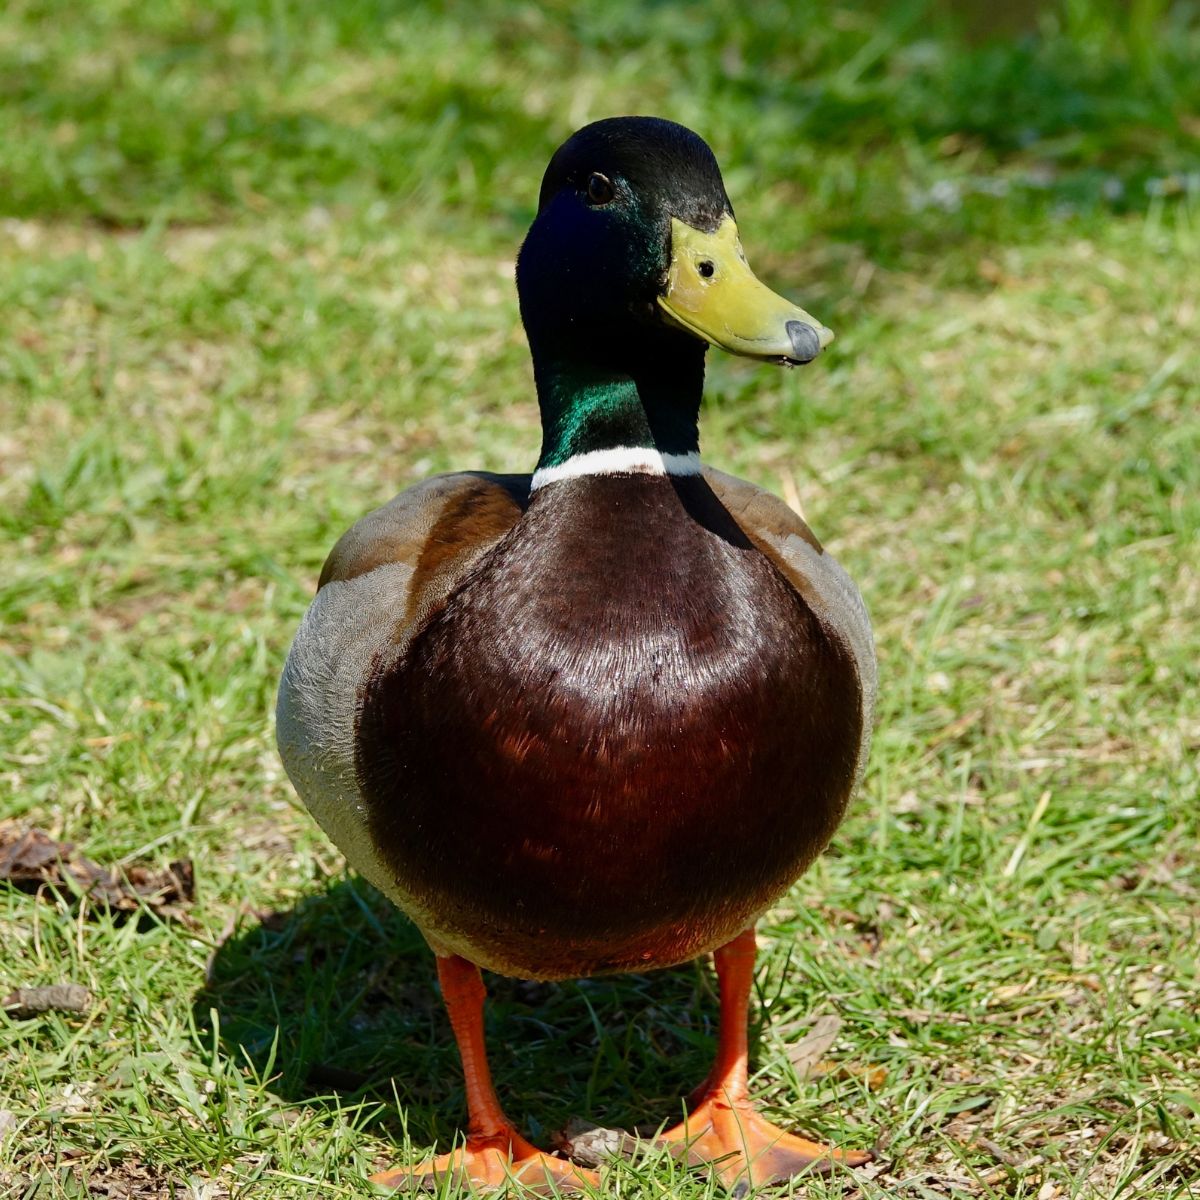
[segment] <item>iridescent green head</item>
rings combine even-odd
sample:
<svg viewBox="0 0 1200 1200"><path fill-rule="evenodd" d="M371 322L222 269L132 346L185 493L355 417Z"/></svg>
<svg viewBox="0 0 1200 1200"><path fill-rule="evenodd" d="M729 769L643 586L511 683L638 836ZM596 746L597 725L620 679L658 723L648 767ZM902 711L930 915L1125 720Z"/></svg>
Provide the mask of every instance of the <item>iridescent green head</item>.
<svg viewBox="0 0 1200 1200"><path fill-rule="evenodd" d="M745 263L730 202L715 158L703 139L679 124L651 117L622 117L595 122L571 136L552 157L542 183L537 214L518 258L517 280L522 315L533 353L544 422L543 467L577 454L616 445L652 446L666 454L696 450L696 419L708 343L746 357L794 365L811 361L833 336L820 322L760 284Z"/></svg>

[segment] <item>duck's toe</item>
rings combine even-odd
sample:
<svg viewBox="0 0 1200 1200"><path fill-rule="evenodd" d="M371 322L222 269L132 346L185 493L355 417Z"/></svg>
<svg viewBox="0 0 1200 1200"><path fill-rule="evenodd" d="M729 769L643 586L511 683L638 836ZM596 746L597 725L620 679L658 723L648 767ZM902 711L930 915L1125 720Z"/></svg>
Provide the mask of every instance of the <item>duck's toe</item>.
<svg viewBox="0 0 1200 1200"><path fill-rule="evenodd" d="M657 1141L694 1165L709 1164L736 1196L747 1195L751 1188L781 1181L809 1172L826 1173L838 1165L849 1167L862 1165L872 1160L871 1152L837 1149L788 1133L757 1113L748 1101L728 1102L724 1097L709 1093L681 1124L665 1132Z"/></svg>
<svg viewBox="0 0 1200 1200"><path fill-rule="evenodd" d="M411 1192L419 1190L436 1191L448 1177L456 1187L483 1192L506 1190L516 1183L521 1193L537 1195L571 1195L598 1183L598 1175L540 1151L511 1128L502 1133L470 1136L463 1147L410 1167L394 1168L371 1176L371 1182L384 1187Z"/></svg>

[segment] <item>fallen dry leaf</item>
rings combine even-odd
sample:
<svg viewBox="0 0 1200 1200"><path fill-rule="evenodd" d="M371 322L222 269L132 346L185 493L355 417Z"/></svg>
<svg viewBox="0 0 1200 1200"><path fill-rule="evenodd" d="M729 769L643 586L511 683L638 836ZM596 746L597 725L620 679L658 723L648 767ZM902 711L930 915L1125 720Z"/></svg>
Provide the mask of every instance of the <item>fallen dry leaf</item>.
<svg viewBox="0 0 1200 1200"><path fill-rule="evenodd" d="M74 843L56 841L42 830L0 825L0 879L23 891L36 894L45 890L68 899L86 897L91 904L120 913L133 913L147 906L166 916L181 917L178 905L191 902L195 892L193 867L190 860L177 860L161 870L135 864L125 868L105 868L75 852Z"/></svg>
<svg viewBox="0 0 1200 1200"><path fill-rule="evenodd" d="M183 1186L161 1173L158 1169L145 1165L135 1158L111 1165L106 1171L89 1173L86 1179L87 1196L110 1200L202 1200L225 1200L230 1194L228 1188L217 1182L191 1180Z"/></svg>
<svg viewBox="0 0 1200 1200"><path fill-rule="evenodd" d="M556 1149L578 1164L587 1167L597 1167L617 1157L631 1157L637 1149L638 1140L622 1130L601 1127L580 1118L573 1118L562 1131L552 1135L552 1141Z"/></svg>
<svg viewBox="0 0 1200 1200"><path fill-rule="evenodd" d="M877 1091L882 1088L888 1077L888 1069L883 1066L876 1066L849 1064L826 1059L819 1062L812 1067L809 1074L815 1077L828 1077L841 1080L862 1079L870 1091Z"/></svg>
<svg viewBox="0 0 1200 1200"><path fill-rule="evenodd" d="M842 1025L841 1018L833 1014L817 1018L806 1036L786 1047L787 1056L801 1078L806 1076L816 1068L836 1040Z"/></svg>
<svg viewBox="0 0 1200 1200"><path fill-rule="evenodd" d="M18 1019L24 1019L50 1011L73 1012L77 1013L84 1012L90 1007L92 1000L91 993L82 985L71 983L62 983L48 986L17 988L2 1001L0 1005L9 1015Z"/></svg>

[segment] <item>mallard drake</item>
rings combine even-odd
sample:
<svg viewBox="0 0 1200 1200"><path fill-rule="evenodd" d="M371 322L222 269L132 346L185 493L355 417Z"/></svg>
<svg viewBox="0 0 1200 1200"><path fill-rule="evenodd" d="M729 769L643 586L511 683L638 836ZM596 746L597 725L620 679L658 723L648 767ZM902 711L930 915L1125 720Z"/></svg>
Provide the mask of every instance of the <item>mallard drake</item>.
<svg viewBox="0 0 1200 1200"><path fill-rule="evenodd" d="M767 363L808 364L833 337L821 323L759 282L748 267L718 164L701 137L667 120L636 117L601 120L573 134L552 157L542 182L537 214L517 260L519 307L530 345L544 438L533 474L451 473L415 485L355 524L333 548L285 666L278 702L278 745L294 787L350 864L408 914L430 943L464 1070L469 1117L464 1147L376 1178L396 1186L454 1178L497 1187L509 1176L569 1188L595 1180L591 1173L535 1149L508 1121L491 1084L484 1045L482 969L539 981L662 968L714 952L721 1000L717 1058L685 1122L660 1139L740 1187L788 1177L817 1162L867 1160L784 1132L756 1113L747 1088L747 1014L755 954L754 923L822 851L840 822L867 752L876 679L871 628L858 590L795 512L759 487L701 465L697 426L708 344Z"/></svg>

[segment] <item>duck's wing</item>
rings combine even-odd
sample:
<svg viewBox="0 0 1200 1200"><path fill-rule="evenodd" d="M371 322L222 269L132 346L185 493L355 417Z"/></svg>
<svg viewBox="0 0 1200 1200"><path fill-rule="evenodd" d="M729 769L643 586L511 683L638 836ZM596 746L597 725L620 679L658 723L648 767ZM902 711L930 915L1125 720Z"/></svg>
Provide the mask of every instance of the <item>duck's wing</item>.
<svg viewBox="0 0 1200 1200"><path fill-rule="evenodd" d="M827 553L802 518L781 499L747 481L707 467L703 473L707 483L750 541L763 553L767 555L826 628L847 645L857 669L862 697L862 742L858 768L860 775L867 757L877 691L877 672L873 635L867 610L857 586L837 561Z"/></svg>
<svg viewBox="0 0 1200 1200"><path fill-rule="evenodd" d="M441 600L466 571L512 527L528 505L531 476L472 472L461 472L435 476L398 494L393 500L363 517L338 540L323 566L317 591L334 582L351 582L387 565L408 567L412 573L409 598L427 608Z"/></svg>
<svg viewBox="0 0 1200 1200"><path fill-rule="evenodd" d="M402 648L478 562L518 522L528 503L530 476L472 472L437 476L409 489L361 519L338 541L323 567L316 594L295 637L282 675L277 704L277 739L284 766L300 796L349 862L388 895L395 888L371 843L356 774L356 723L362 686L375 655L386 649Z"/></svg>

